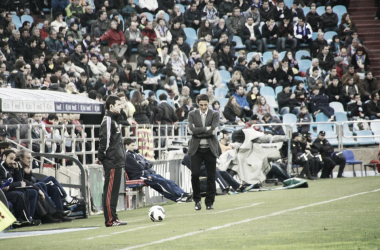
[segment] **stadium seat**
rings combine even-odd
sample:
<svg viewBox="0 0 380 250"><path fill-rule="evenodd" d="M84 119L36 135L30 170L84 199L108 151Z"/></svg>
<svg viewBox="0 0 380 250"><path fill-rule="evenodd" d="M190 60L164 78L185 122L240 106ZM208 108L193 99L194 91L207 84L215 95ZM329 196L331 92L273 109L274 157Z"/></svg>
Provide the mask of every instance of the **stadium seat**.
<svg viewBox="0 0 380 250"><path fill-rule="evenodd" d="M187 37L191 37L195 39L198 39L198 37L195 30L192 28L186 27L188 28L184 28L184 31Z"/></svg>
<svg viewBox="0 0 380 250"><path fill-rule="evenodd" d="M279 53L279 60L283 61L281 60L283 60L285 56L287 51L283 51Z"/></svg>
<svg viewBox="0 0 380 250"><path fill-rule="evenodd" d="M346 165L352 165L353 167L353 174L355 178L356 176L355 168L354 168L356 164L360 164L361 170L361 174L363 177L362 161L357 161L354 156L353 151L349 150L343 150L342 152L346 159Z"/></svg>
<svg viewBox="0 0 380 250"><path fill-rule="evenodd" d="M305 18L306 16L310 11L310 7L304 7L302 8L303 10Z"/></svg>
<svg viewBox="0 0 380 250"><path fill-rule="evenodd" d="M206 94L207 92L207 88L203 88L200 90L200 94Z"/></svg>
<svg viewBox="0 0 380 250"><path fill-rule="evenodd" d="M219 71L222 78L222 82L227 83L231 80L231 75L229 71L225 70L221 70Z"/></svg>
<svg viewBox="0 0 380 250"><path fill-rule="evenodd" d="M300 71L304 71L305 73L307 69L311 67L312 63L311 60L300 60L299 62L298 60L299 70Z"/></svg>
<svg viewBox="0 0 380 250"><path fill-rule="evenodd" d="M20 17L16 15L12 15L12 21L13 23L18 22L16 23L21 23L21 21ZM4 28L6 28L5 26Z"/></svg>
<svg viewBox="0 0 380 250"><path fill-rule="evenodd" d="M261 88L260 89L260 93L263 97L264 95L267 96L273 96L275 99L276 97L275 93L272 87L265 86Z"/></svg>
<svg viewBox="0 0 380 250"><path fill-rule="evenodd" d="M262 61L264 65L268 62L267 61L272 59L272 51L268 51L264 52Z"/></svg>
<svg viewBox="0 0 380 250"><path fill-rule="evenodd" d="M242 43L242 41L240 37L238 36L233 36L233 40L231 41L236 42L235 50L245 49L246 47L246 45Z"/></svg>
<svg viewBox="0 0 380 250"><path fill-rule="evenodd" d="M338 141L336 133L332 131L326 131L326 138L332 146L337 147L338 145Z"/></svg>
<svg viewBox="0 0 380 250"><path fill-rule="evenodd" d="M372 120L370 124L371 131L374 132L380 130L380 120Z"/></svg>
<svg viewBox="0 0 380 250"><path fill-rule="evenodd" d="M182 13L186 12L185 11L185 7L181 4L175 4L179 6L181 14Z"/></svg>
<svg viewBox="0 0 380 250"><path fill-rule="evenodd" d="M355 138L348 138L345 136L353 136L353 134L350 130L349 132L348 124L343 124L348 126L343 126L347 128L344 131L344 135L342 136L342 140L343 146L356 146L359 144L353 139Z"/></svg>
<svg viewBox="0 0 380 250"><path fill-rule="evenodd" d="M341 5L337 5L333 7L333 12L337 14L339 17L339 15L341 16L345 13L347 13L347 10L345 6Z"/></svg>
<svg viewBox="0 0 380 250"><path fill-rule="evenodd" d="M341 112L345 113L344 108L342 103L338 102L331 102L330 101L329 106L333 108L335 112L333 113L337 112Z"/></svg>
<svg viewBox="0 0 380 250"><path fill-rule="evenodd" d="M163 93L165 93L166 94L168 98L166 99L170 99L170 97L166 90L165 90L160 89L156 91L156 98L159 99L159 96Z"/></svg>
<svg viewBox="0 0 380 250"><path fill-rule="evenodd" d="M151 23L154 19L153 14L152 14L148 12L144 12L140 14L141 17L141 14L146 14L147 18L147 20L151 21Z"/></svg>
<svg viewBox="0 0 380 250"><path fill-rule="evenodd" d="M197 39L196 38L187 36L186 41L189 45L190 47L191 48L192 48L194 44Z"/></svg>
<svg viewBox="0 0 380 250"><path fill-rule="evenodd" d="M373 136L372 132L368 130L360 130L362 131L357 131L356 134L358 136L370 136L372 137L357 137L357 141L359 145L372 145L376 144L376 143Z"/></svg>
<svg viewBox="0 0 380 250"><path fill-rule="evenodd" d="M309 87L306 85L306 77L296 76L293 78L297 81L303 81L304 82L306 86L303 87L306 89Z"/></svg>
<svg viewBox="0 0 380 250"><path fill-rule="evenodd" d="M146 99L148 99L149 95L149 92L151 92L151 90L145 90L143 91Z"/></svg>
<svg viewBox="0 0 380 250"><path fill-rule="evenodd" d="M278 108L278 104L274 97L275 96L269 95L264 95L264 96L266 100L266 101L271 108L273 108L273 110L279 109Z"/></svg>
<svg viewBox="0 0 380 250"><path fill-rule="evenodd" d="M286 5L290 10L293 4L293 0L284 0L285 5Z"/></svg>
<svg viewBox="0 0 380 250"><path fill-rule="evenodd" d="M276 100L277 98L278 93L282 92L283 90L283 86L277 86L275 90Z"/></svg>
<svg viewBox="0 0 380 250"><path fill-rule="evenodd" d="M318 32L313 32L312 35L312 40L314 41L316 38L317 40Z"/></svg>
<svg viewBox="0 0 380 250"><path fill-rule="evenodd" d="M43 23L39 23L38 26L39 29L42 29L43 25Z"/></svg>
<svg viewBox="0 0 380 250"><path fill-rule="evenodd" d="M133 94L135 91L136 90L132 90L131 92L130 90L130 100L132 98Z"/></svg>
<svg viewBox="0 0 380 250"><path fill-rule="evenodd" d="M221 98L225 98L226 94L227 96L228 90L229 89L223 88L216 88L215 91L215 96L217 99Z"/></svg>
<svg viewBox="0 0 380 250"><path fill-rule="evenodd" d="M298 52L297 50L295 57L298 62L300 62L302 60L302 56L306 56L310 57L310 52L305 50L299 50Z"/></svg>
<svg viewBox="0 0 380 250"><path fill-rule="evenodd" d="M334 114L336 118L336 122L340 125L344 122L348 121L348 120L347 116L345 112L341 112L335 111Z"/></svg>
<svg viewBox="0 0 380 250"><path fill-rule="evenodd" d="M328 43L329 44L331 43L333 36L337 35L338 34L334 31L329 31L324 34L324 38Z"/></svg>
<svg viewBox="0 0 380 250"><path fill-rule="evenodd" d="M248 62L252 60L254 54L258 52L249 52L247 55L247 60ZM262 57L261 60L262 62Z"/></svg>
<svg viewBox="0 0 380 250"><path fill-rule="evenodd" d="M297 116L291 113L287 113L289 114L284 114L282 117L284 125L285 124L290 125L296 123L297 123ZM298 131L297 126L298 125L294 125L292 128L293 133Z"/></svg>
<svg viewBox="0 0 380 250"><path fill-rule="evenodd" d="M321 17L325 12L325 6L319 6L316 10L316 11Z"/></svg>
<svg viewBox="0 0 380 250"><path fill-rule="evenodd" d="M317 131L318 133L323 130L324 131L333 131L333 126L330 124L317 124ZM321 112L322 113L318 113L316 117L316 122L326 122L328 121L328 117L324 114Z"/></svg>
<svg viewBox="0 0 380 250"><path fill-rule="evenodd" d="M224 108L226 105L229 99L230 98L218 98L218 102L219 100L221 110L224 110Z"/></svg>
<svg viewBox="0 0 380 250"><path fill-rule="evenodd" d="M377 130L373 132L375 136L379 136L378 137L374 137L375 142L378 144L380 144L380 130Z"/></svg>

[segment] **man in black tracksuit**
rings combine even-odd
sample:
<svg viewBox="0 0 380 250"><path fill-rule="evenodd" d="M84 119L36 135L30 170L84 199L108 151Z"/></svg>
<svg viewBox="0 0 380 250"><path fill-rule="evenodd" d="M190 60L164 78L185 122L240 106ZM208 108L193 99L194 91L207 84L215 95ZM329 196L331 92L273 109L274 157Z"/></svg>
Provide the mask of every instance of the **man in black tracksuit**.
<svg viewBox="0 0 380 250"><path fill-rule="evenodd" d="M302 143L302 136L299 132L294 132L292 135L291 147L292 159L293 163L302 166L303 170L301 172L299 177L301 178L305 178L305 174L306 174L306 178L311 180L315 180L315 178L311 175L310 170L311 159L308 158L306 150L306 143Z"/></svg>
<svg viewBox="0 0 380 250"><path fill-rule="evenodd" d="M103 192L103 207L106 227L118 226L127 224L127 222L120 221L116 213L116 209L118 202L118 196L124 167L125 167L125 150L124 150L122 134L116 121L120 113L122 105L119 97L113 95L107 96L106 105L107 110L100 127L98 155L98 163L103 165L105 177Z"/></svg>
<svg viewBox="0 0 380 250"><path fill-rule="evenodd" d="M346 160L342 154L342 152L334 153L334 149L333 147L325 137L325 131L320 131L317 139L313 142L312 147L313 148L317 150L321 154L324 165L322 172L321 178L329 178L330 174L336 165L339 164L339 169L338 176L336 177L340 178L344 176L342 174L343 172L346 164Z"/></svg>

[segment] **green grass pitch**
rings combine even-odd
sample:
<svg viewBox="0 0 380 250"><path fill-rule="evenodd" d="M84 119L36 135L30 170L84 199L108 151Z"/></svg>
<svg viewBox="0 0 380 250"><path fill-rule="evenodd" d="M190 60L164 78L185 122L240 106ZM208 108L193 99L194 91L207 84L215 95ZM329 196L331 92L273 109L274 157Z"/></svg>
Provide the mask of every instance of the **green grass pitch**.
<svg viewBox="0 0 380 250"><path fill-rule="evenodd" d="M38 226L20 229L16 231L47 230L69 228L92 227L96 226L100 228L83 231L40 236L14 238L0 240L0 249L116 249L293 249L380 249L380 177L329 179L323 180L309 181L309 188L276 191L250 192L245 194L217 196L214 204L215 210L207 211L204 205L201 211L194 211L194 203L179 204L167 203L162 205L166 211L166 219L160 223L152 223L148 217L148 207L130 211L119 212L119 219L129 221L128 226L109 228L105 228L103 215L92 216L88 219L81 219L73 222Z"/></svg>

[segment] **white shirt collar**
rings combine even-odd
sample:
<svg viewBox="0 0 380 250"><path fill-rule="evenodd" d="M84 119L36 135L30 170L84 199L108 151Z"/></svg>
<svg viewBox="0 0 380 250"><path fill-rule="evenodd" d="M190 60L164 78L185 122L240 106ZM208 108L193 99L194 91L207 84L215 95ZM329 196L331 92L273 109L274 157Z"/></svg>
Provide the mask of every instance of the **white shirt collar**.
<svg viewBox="0 0 380 250"><path fill-rule="evenodd" d="M203 114L201 110L200 113L202 115L203 115L207 117L208 111L209 110L208 108L204 114Z"/></svg>

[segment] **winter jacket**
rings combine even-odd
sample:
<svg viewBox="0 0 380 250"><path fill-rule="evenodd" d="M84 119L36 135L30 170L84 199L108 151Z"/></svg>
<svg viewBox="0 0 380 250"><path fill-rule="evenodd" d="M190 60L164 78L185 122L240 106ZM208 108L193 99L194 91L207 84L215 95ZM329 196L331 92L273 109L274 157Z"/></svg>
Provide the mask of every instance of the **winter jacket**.
<svg viewBox="0 0 380 250"><path fill-rule="evenodd" d="M139 44L137 48L137 52L139 56L138 58L138 62L141 64L142 63L146 60L154 60L157 54L157 51L153 44L143 45L144 44Z"/></svg>
<svg viewBox="0 0 380 250"><path fill-rule="evenodd" d="M313 31L314 32L318 32L318 30L323 28L323 22L320 15L316 12L314 14L310 12L306 15L306 21L311 27Z"/></svg>
<svg viewBox="0 0 380 250"><path fill-rule="evenodd" d="M107 19L103 21L98 18L98 19L94 21L91 25L91 37L95 37L95 32L94 34L95 28L98 28L100 30L101 34L103 34L108 30L109 30L111 26L110 24L110 20L107 20Z"/></svg>
<svg viewBox="0 0 380 250"><path fill-rule="evenodd" d="M152 29L149 29L145 27L146 28L142 30L141 33L143 37L145 36L149 37L149 43L153 43L155 38L157 37L157 36L156 32Z"/></svg>
<svg viewBox="0 0 380 250"><path fill-rule="evenodd" d="M147 174L154 174L155 172L152 167L152 163L144 158L141 154L127 150L126 152L126 156L125 163L126 161L125 170L129 178L129 180L137 180Z"/></svg>
<svg viewBox="0 0 380 250"><path fill-rule="evenodd" d="M232 32L234 34L238 34L236 33L240 32L241 27L245 24L245 17L241 16L230 16L227 21L227 25Z"/></svg>
<svg viewBox="0 0 380 250"><path fill-rule="evenodd" d="M66 38L68 35L72 35L74 40L80 43L81 41L82 43L83 38L82 34L80 30L75 31L71 29L69 29L66 34Z"/></svg>
<svg viewBox="0 0 380 250"><path fill-rule="evenodd" d="M329 102L343 102L343 92L342 85L340 84L336 87L335 88L333 84L330 84L327 88L327 94L329 97ZM338 100L334 97L338 95L339 97L339 99Z"/></svg>
<svg viewBox="0 0 380 250"><path fill-rule="evenodd" d="M260 22L266 22L270 19L269 18L273 16L274 11L274 7L269 6L269 9L267 10L264 9L263 6L260 6L259 10L260 16Z"/></svg>
<svg viewBox="0 0 380 250"><path fill-rule="evenodd" d="M221 86L222 82L222 78L219 71L216 68L212 73L211 70L207 67L205 67L204 72L207 84L209 84L209 87L210 86L214 86L212 87L217 88ZM210 85L211 83L211 79L213 79L213 85Z"/></svg>
<svg viewBox="0 0 380 250"><path fill-rule="evenodd" d="M274 7L274 18L276 22L281 22L284 18L291 20L293 19L292 15L292 11L287 7L286 6L281 10L276 7Z"/></svg>
<svg viewBox="0 0 380 250"><path fill-rule="evenodd" d="M331 145L327 139L324 139L322 140L318 138L316 138L311 147L315 149L320 153L322 157L330 157L334 150L333 146Z"/></svg>
<svg viewBox="0 0 380 250"><path fill-rule="evenodd" d="M243 77L247 84L248 83L252 83L257 82L259 83L261 78L261 74L259 69L252 70L247 68L247 69L244 70Z"/></svg>
<svg viewBox="0 0 380 250"><path fill-rule="evenodd" d="M276 78L276 73L274 69L270 72L267 70L267 66L263 66L260 71L260 76L261 82L265 83L269 83L268 82L269 79L274 80L272 79Z"/></svg>
<svg viewBox="0 0 380 250"><path fill-rule="evenodd" d="M67 6L66 11L67 18L69 18L74 17L79 19L81 16L81 15L85 13L85 9L84 8L81 4L77 5L75 5L72 3Z"/></svg>
<svg viewBox="0 0 380 250"><path fill-rule="evenodd" d="M220 13L220 17L224 17L223 16L227 15L227 13L233 13L234 5L233 1L229 2L223 1L224 2L220 3L219 8Z"/></svg>
<svg viewBox="0 0 380 250"><path fill-rule="evenodd" d="M134 104L136 110L133 115L133 117L138 124L150 124L150 120L149 119L151 115L149 104L149 102L148 100L144 100L138 105Z"/></svg>
<svg viewBox="0 0 380 250"><path fill-rule="evenodd" d="M244 109L246 107L250 108L249 107L249 104L247 100L245 95L244 94L241 96L236 92L232 95L236 98L236 102Z"/></svg>
<svg viewBox="0 0 380 250"><path fill-rule="evenodd" d="M365 78L365 79L360 82L359 87L360 94L365 96L369 96L372 94L370 93L378 92L379 90L379 84L377 79L376 78L372 78L372 80L369 80Z"/></svg>
<svg viewBox="0 0 380 250"><path fill-rule="evenodd" d="M199 21L199 25L200 25L201 19L201 14L199 10L195 10L194 12L190 10L190 8L186 10L184 16L185 21L185 25L188 27L192 27L194 21L197 20Z"/></svg>
<svg viewBox="0 0 380 250"><path fill-rule="evenodd" d="M155 122L159 121L160 123L161 121L161 125L172 125L173 123L178 121L178 118L174 111L174 110L169 104L165 102L161 102L157 107L157 113L155 118Z"/></svg>
<svg viewBox="0 0 380 250"><path fill-rule="evenodd" d="M14 81L14 88L26 89L26 80L24 75L22 71L18 69L14 69L10 74L8 78L8 82L10 82L12 86L13 84L12 82Z"/></svg>
<svg viewBox="0 0 380 250"><path fill-rule="evenodd" d="M318 57L319 63L319 67L326 71L326 72L332 69L335 63L333 54L329 52L325 57L323 53L319 53L317 59Z"/></svg>
<svg viewBox="0 0 380 250"><path fill-rule="evenodd" d="M143 38L142 35L141 31L138 29L137 29L134 31L129 28L127 29L126 29L124 33L125 37L125 40L128 42L135 42L138 36L141 40Z"/></svg>
<svg viewBox="0 0 380 250"><path fill-rule="evenodd" d="M50 36L45 39L46 45L46 46L48 49L50 53L63 51L63 48L62 43L59 42L58 39L52 39Z"/></svg>
<svg viewBox="0 0 380 250"><path fill-rule="evenodd" d="M116 30L111 28L104 34L100 37L101 42L102 41L104 41L108 40L108 44L111 49L113 44L121 45L121 43L126 43L125 37L122 31L120 30Z"/></svg>
<svg viewBox="0 0 380 250"><path fill-rule="evenodd" d="M280 110L284 107L289 107L291 111L294 107L299 106L298 100L295 98L291 99L290 97L292 94L291 92L287 93L286 93L283 91L277 95L277 99L279 107L279 111Z"/></svg>
<svg viewBox="0 0 380 250"><path fill-rule="evenodd" d="M233 38L233 34L230 28L226 27L228 26L226 24L223 29L221 29L218 23L217 26L216 24L212 30L213 38L214 39L219 39L221 37L222 33L227 33L228 37L228 41L231 42Z"/></svg>
<svg viewBox="0 0 380 250"><path fill-rule="evenodd" d="M102 162L104 169L120 168L124 168L126 156L123 141L122 134L116 121L119 116L109 111L107 111L104 117L100 127L99 143L98 154L98 159Z"/></svg>
<svg viewBox="0 0 380 250"><path fill-rule="evenodd" d="M70 1L68 0L52 0L51 3L52 9L58 12L58 11L60 12L64 12L66 8L70 3Z"/></svg>
<svg viewBox="0 0 380 250"><path fill-rule="evenodd" d="M330 13L332 14L325 13L321 16L321 20L323 21L324 28L329 27L337 27L338 25L338 17L336 13Z"/></svg>

